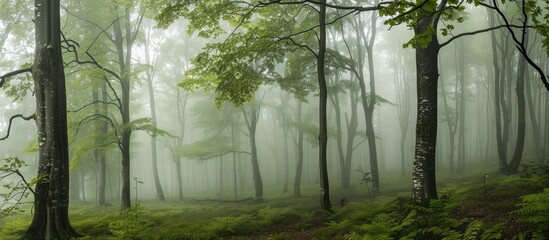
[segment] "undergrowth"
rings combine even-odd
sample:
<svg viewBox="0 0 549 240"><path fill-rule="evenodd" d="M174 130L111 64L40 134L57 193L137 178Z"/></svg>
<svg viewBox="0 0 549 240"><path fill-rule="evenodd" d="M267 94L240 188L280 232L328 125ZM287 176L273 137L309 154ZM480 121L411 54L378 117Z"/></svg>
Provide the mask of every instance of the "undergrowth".
<svg viewBox="0 0 549 240"><path fill-rule="evenodd" d="M352 239L487 239L549 239L549 177L543 166L532 167L528 166L516 177L491 176L487 178L483 175L467 184L443 184L440 199L431 201L429 205L424 207L411 204L406 192L393 189L376 194L371 204L366 193L352 193L352 190L335 190L335 194L345 193L350 202L344 206L335 206L331 214L317 209L318 200L316 196L297 198L287 197L259 202L234 203L166 202L145 202L122 212L118 211L117 206L92 207L85 203L75 203L71 208L71 221L78 232L86 236L84 239ZM6 219L0 226L0 239L17 239L30 221L30 215L17 214Z"/></svg>

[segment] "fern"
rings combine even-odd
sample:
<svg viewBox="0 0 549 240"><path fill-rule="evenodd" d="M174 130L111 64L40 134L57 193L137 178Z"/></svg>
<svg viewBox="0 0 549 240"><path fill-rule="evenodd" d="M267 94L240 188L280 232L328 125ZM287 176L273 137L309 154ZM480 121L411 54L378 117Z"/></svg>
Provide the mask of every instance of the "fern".
<svg viewBox="0 0 549 240"><path fill-rule="evenodd" d="M547 236L549 236L549 188L546 188L542 193L534 194L527 195L522 197L522 203L519 204L520 209L511 212L523 216L522 220L535 226L535 232L539 233L543 233Z"/></svg>
<svg viewBox="0 0 549 240"><path fill-rule="evenodd" d="M483 222L479 220L475 220L469 224L464 234L463 239L466 240L473 240L478 239L481 235L484 226Z"/></svg>

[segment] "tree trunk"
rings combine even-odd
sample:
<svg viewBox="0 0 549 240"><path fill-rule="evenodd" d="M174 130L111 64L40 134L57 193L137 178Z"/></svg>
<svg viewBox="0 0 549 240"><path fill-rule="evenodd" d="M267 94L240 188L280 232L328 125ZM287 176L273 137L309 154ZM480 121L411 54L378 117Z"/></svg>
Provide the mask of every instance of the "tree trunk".
<svg viewBox="0 0 549 240"><path fill-rule="evenodd" d="M401 49L399 52L395 52L394 56L395 60L394 65L396 67L395 72L395 87L397 102L397 112L401 135L400 140L400 154L401 174L404 175L406 174L406 154L407 150L406 145L406 139L407 137L410 119L410 105L411 100L410 93L410 87L406 80L406 60L402 58Z"/></svg>
<svg viewBox="0 0 549 240"><path fill-rule="evenodd" d="M122 126L130 126L130 112L131 68L132 54L133 44L135 40L134 36L136 35L140 28L140 23L132 29L130 15L130 6L126 5L124 8L124 15L123 19L118 17L118 7L113 8L117 20L115 20L113 24L114 36L114 41L116 49L120 74L120 82L122 94L121 101L121 110ZM131 145L131 137L132 131L131 127L124 127L122 131L120 143L120 148L122 156L121 168L122 176L121 205L121 210L125 210L131 207L130 179ZM124 23L124 29L122 29L121 23Z"/></svg>
<svg viewBox="0 0 549 240"><path fill-rule="evenodd" d="M458 46L456 49L457 50L456 54L457 62L456 67L458 75L455 77L458 77L459 89L460 93L458 98L456 95L456 101L458 101L459 106L457 111L458 115L455 119L459 119L459 125L458 148L458 164L457 173L464 173L465 163L465 133L466 135L465 126L465 100L466 92L464 72L465 70L465 62L464 64L465 57L464 52L465 50L462 46L463 42L458 40L458 41L454 43Z"/></svg>
<svg viewBox="0 0 549 240"><path fill-rule="evenodd" d="M297 150L297 158L296 171L294 181L294 197L301 197L301 192L300 190L302 174L303 164L303 131L299 129L298 128ZM297 123L300 124L302 123L302 104L301 100L298 100L298 104Z"/></svg>
<svg viewBox="0 0 549 240"><path fill-rule="evenodd" d="M157 143L156 136L154 133L151 137L151 150L152 170L153 176L156 192L156 199L159 201L165 201L164 193L159 179L158 168ZM148 85L151 118L154 129L157 127L157 122L154 90L153 83L153 75L149 69L146 73L147 77ZM150 60L149 45L147 42L145 45L145 54L147 64L152 64Z"/></svg>
<svg viewBox="0 0 549 240"><path fill-rule="evenodd" d="M232 153L232 157L233 163L232 161L233 173L233 185L234 197L235 199L238 198L238 190L237 185L238 187L237 176L237 163L236 152L234 152ZM231 126L231 143L232 149L236 149L236 137L235 139L236 133L236 127L234 121L233 124Z"/></svg>
<svg viewBox="0 0 549 240"><path fill-rule="evenodd" d="M343 188L348 188L347 175L345 169L345 157L343 149L343 143L342 141L343 135L341 119L341 109L338 93L337 91L330 95L329 94L329 99L334 109L334 115L336 122L336 132L337 130L336 140L337 154L339 162L340 172L340 178L341 184ZM339 76L337 73L334 80L334 86L339 85Z"/></svg>
<svg viewBox="0 0 549 240"><path fill-rule="evenodd" d="M416 136L415 157L413 167L413 184L412 199L415 203L426 204L432 199L438 199L437 194L435 172L435 164L437 132L438 119L437 118L438 70L438 54L440 49L436 33L436 28L437 22L436 17L423 17L414 28L415 35L422 34L430 29L434 33L430 34L431 41L427 47L416 49L417 92L417 111Z"/></svg>
<svg viewBox="0 0 549 240"><path fill-rule="evenodd" d="M343 188L349 188L351 184L350 183L351 169L352 165L353 153L355 147L354 144L354 140L356 135L356 131L358 126L358 110L357 112L358 104L358 98L357 93L353 87L349 87L349 99L351 106L351 115L350 119L346 116L347 138L345 157L344 164L344 169Z"/></svg>
<svg viewBox="0 0 549 240"><path fill-rule="evenodd" d="M35 86L36 108L36 120L38 132L39 153L38 172L40 179L35 187L33 219L25 234L25 239L66 239L79 236L72 227L69 221L68 211L69 201L69 164L67 126L66 92L63 62L61 50L60 27L60 1L35 0L35 58L32 72Z"/></svg>
<svg viewBox="0 0 549 240"><path fill-rule="evenodd" d="M176 97L177 95L177 105L178 117L180 128L180 134L177 140L177 146L181 146L183 144L183 140L185 135L185 112L187 104L188 95L185 96L185 98L182 98L181 93L181 89L177 88L176 90L177 92ZM175 160L178 184L178 200L182 201L184 200L182 180L181 157L178 153L177 155L172 149L172 155L174 156Z"/></svg>
<svg viewBox="0 0 549 240"><path fill-rule="evenodd" d="M326 111L327 105L327 88L325 72L326 39L326 5L325 7L326 0L320 0L319 24L320 28L319 41L319 50L317 56L317 69L319 88L319 167L320 189L320 204L322 209L329 211L331 208L329 186L327 163L327 115Z"/></svg>
<svg viewBox="0 0 549 240"><path fill-rule="evenodd" d="M526 104L524 91L525 83L525 74L526 62L525 58L521 55L519 55L519 60L517 74L516 90L517 100L517 112L518 116L517 129L517 138L513 156L509 165L504 172L504 174L515 174L517 171L520 165L524 148L525 139L526 117L525 108L525 104Z"/></svg>
<svg viewBox="0 0 549 240"><path fill-rule="evenodd" d="M249 110L247 125L248 125L250 145L251 151L251 158L253 178L254 184L255 194L254 198L257 202L263 200L263 185L260 171L258 161L256 141L256 130L258 121L259 113L257 107L253 103ZM245 110L244 112L245 116L246 114Z"/></svg>

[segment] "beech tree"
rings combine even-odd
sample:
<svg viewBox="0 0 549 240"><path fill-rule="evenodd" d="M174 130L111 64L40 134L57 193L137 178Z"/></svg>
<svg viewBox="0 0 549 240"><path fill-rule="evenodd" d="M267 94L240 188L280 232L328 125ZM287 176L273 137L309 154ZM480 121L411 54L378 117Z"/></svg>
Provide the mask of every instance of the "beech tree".
<svg viewBox="0 0 549 240"><path fill-rule="evenodd" d="M444 0L438 1L434 0L404 1L391 2L388 7L382 9L381 14L394 16L385 23L392 25L407 23L414 31L415 35L404 47L411 46L415 48L416 52L417 109L416 140L415 156L413 170L413 183L412 198L415 203L426 204L432 199L437 199L435 165L437 130L438 120L437 116L438 88L438 56L441 48L462 37L492 31L498 29L506 29L513 33L512 29L519 29L524 33L527 28L526 21L521 25L514 25L505 19L505 15L498 9L496 0L492 0L493 6L485 4L478 0L457 1L453 0ZM469 3L477 6L482 5L495 10L504 18L505 24L469 32L453 35L447 40L439 43L438 34L440 20L463 22L464 18L458 14L465 10L464 3ZM524 16L530 14L537 20L540 16L540 8L535 2L522 0L521 4ZM524 44L524 34L522 39L518 39L514 34L512 35L519 51L528 59ZM541 34L547 38L549 34L546 28L547 24L534 19L536 27ZM455 27L451 24L446 24L440 29L443 36L447 36ZM539 72L542 82L547 83L545 75L533 61L527 61ZM549 43L544 46L549 47Z"/></svg>
<svg viewBox="0 0 549 240"><path fill-rule="evenodd" d="M67 128L67 118L64 64L61 51L63 42L61 37L60 18L60 1L34 0L35 14L35 56L33 65L29 68L20 70L1 76L0 81L0 87L11 77L21 73L31 72L34 80L34 92L36 100L36 111L33 117L36 121L38 132L39 157L38 168L38 178L34 192L34 206L33 219L25 234L25 238L32 239L66 239L79 236L70 224L68 213L69 197L69 162Z"/></svg>

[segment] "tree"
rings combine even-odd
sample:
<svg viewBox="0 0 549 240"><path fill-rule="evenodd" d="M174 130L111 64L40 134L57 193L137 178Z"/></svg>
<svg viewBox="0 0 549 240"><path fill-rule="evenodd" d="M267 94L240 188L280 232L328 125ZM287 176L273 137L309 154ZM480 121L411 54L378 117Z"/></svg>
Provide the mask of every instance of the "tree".
<svg viewBox="0 0 549 240"><path fill-rule="evenodd" d="M409 1L400 1L391 3L387 8L382 9L382 14L396 16L386 22L392 25L406 23L410 25L416 35L404 46L412 46L416 49L417 95L418 113L416 127L416 144L413 174L413 183L412 198L414 202L421 204L427 204L429 200L438 198L436 187L435 164L436 137L438 120L437 121L438 56L440 49L458 38L490 31L500 28L505 28L512 32L513 27L526 31L526 22L519 26L510 24L507 20L503 25L455 35L440 44L437 35L440 18L461 22L465 19L457 14L464 10L463 1L443 0L439 2L435 0L425 0L415 2ZM441 31L443 35L448 35L455 26L448 24ZM513 39L519 49L524 49L524 41L520 41L513 35ZM526 3L522 0L523 15L527 15ZM544 24L540 24L542 33L548 34ZM542 82L546 83L545 77L542 71L538 71L541 76ZM477 0L468 0L467 3L482 4ZM526 50L520 52L528 59ZM529 1L528 3L537 6L535 2ZM531 65L535 67L533 61L528 61ZM495 4L496 0L492 0Z"/></svg>
<svg viewBox="0 0 549 240"><path fill-rule="evenodd" d="M145 58L146 64L150 65L150 68L146 70L146 77L148 85L149 99L152 126L157 129L157 124L156 109L154 89L153 82L156 65L158 50L151 60L151 44L152 40L153 32L152 26L146 29L146 39L144 44L145 50ZM158 201L165 201L165 196L159 179L158 170L157 141L155 133L151 137L151 151L152 169L154 182L156 190L156 197Z"/></svg>
<svg viewBox="0 0 549 240"><path fill-rule="evenodd" d="M309 8L309 1L296 3L279 1L261 2L254 4L237 1L183 1L166 5L157 18L164 27L181 16L185 17L190 21L189 32L198 32L199 36L212 38L219 37L224 31L220 24L222 20L237 26L224 41L207 45L201 54L196 57L194 63L196 68L188 73L187 77L183 84L189 89L204 87L211 90L216 89L218 102L229 101L238 105L253 98L255 92L265 77L257 75L262 72L270 80L276 80L278 76L274 68L274 63L281 62L285 53L299 49L309 50L315 57L317 61L317 73L319 88L319 158L321 185L321 208L326 210L330 209L326 147L327 149L327 124L326 113L327 93L325 69L326 43L326 25L337 22L341 17L326 21L326 7L345 9L349 10L342 17L349 15L355 12L377 10L380 6L370 7L341 7L329 4L325 1L311 2L315 7ZM316 36L316 47L311 47L306 44L312 36ZM259 62L261 71L254 72L251 65ZM208 13L209 17L205 18L200 17L203 13Z"/></svg>
<svg viewBox="0 0 549 240"><path fill-rule="evenodd" d="M35 0L35 33L36 41L35 58L32 70L35 85L36 107L36 121L38 128L39 152L38 182L35 189L35 202L33 220L26 232L26 237L33 239L66 239L79 236L70 224L68 214L69 192L69 167L65 78L63 60L61 52L60 1Z"/></svg>

